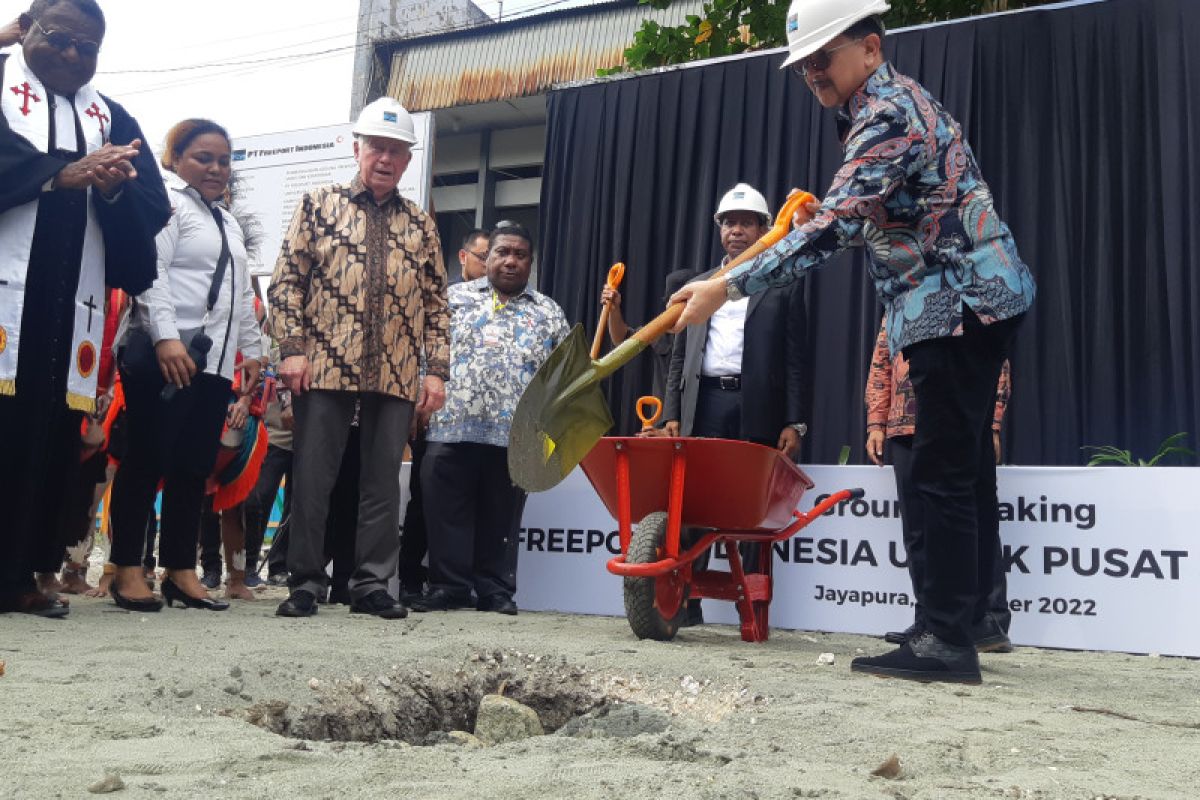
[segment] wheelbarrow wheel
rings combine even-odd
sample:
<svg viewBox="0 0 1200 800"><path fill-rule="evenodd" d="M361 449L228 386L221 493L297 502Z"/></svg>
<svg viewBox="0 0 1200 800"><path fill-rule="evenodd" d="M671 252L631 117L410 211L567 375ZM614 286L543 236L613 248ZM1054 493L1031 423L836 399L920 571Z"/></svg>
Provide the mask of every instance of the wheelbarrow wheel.
<svg viewBox="0 0 1200 800"><path fill-rule="evenodd" d="M673 639L685 615L688 585L678 571L655 578L641 577L624 577L624 602L627 618L633 631L638 638L665 641ZM667 513L655 512L648 515L634 527L626 560L630 564L642 564L656 562L666 557L665 546L667 526Z"/></svg>

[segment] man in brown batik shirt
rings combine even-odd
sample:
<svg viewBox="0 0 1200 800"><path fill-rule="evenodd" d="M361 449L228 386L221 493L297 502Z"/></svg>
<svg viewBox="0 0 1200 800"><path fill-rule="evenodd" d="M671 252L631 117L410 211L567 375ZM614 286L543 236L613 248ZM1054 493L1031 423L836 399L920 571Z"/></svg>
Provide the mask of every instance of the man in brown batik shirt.
<svg viewBox="0 0 1200 800"><path fill-rule="evenodd" d="M279 616L302 617L316 613L316 598L324 595L327 582L323 544L330 498L357 405L362 443L359 511L355 566L349 585L353 611L391 619L404 617L408 610L387 592L387 582L396 574L399 543L400 467L413 413L425 419L443 405L449 350L446 275L435 220L413 203L395 190L410 160L416 139L412 119L395 99L383 98L365 107L354 128L358 173L348 185L336 185L309 192L302 198L282 247L269 292L273 323L283 360L278 374L294 397L294 491L288 561L290 596L277 610Z"/></svg>

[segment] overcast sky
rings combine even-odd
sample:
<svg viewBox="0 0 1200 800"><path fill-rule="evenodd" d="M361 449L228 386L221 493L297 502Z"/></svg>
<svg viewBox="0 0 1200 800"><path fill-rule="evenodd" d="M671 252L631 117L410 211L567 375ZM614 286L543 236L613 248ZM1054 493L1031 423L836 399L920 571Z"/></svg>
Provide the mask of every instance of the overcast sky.
<svg viewBox="0 0 1200 800"><path fill-rule="evenodd" d="M208 0L201 4L174 0L99 0L109 22L95 86L125 106L139 121L156 151L170 126L186 117L205 116L224 124L235 137L347 122L350 107L355 37L358 20L358 0ZM554 0L503 0L504 16L568 7L597 0L569 0L548 5ZM29 0L0 0L0 18L10 20L28 8ZM495 16L500 0L478 0L478 5ZM303 57L252 64L235 63L297 55ZM215 64L224 66L181 70L177 68ZM178 70L149 73L132 70Z"/></svg>

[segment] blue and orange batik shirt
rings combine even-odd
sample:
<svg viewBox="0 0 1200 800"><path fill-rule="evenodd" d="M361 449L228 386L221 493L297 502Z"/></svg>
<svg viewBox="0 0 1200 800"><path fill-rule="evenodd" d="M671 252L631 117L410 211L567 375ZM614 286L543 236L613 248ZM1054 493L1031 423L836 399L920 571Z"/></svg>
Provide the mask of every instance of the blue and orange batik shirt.
<svg viewBox="0 0 1200 800"><path fill-rule="evenodd" d="M884 63L839 111L839 128L846 156L816 216L756 259L733 271L728 279L740 294L751 294L788 283L843 250L858 245L867 247L872 277L885 312L891 354L915 342L961 334L965 304L986 324L1016 316L1030 309L1036 294L1034 278L1019 256L1010 230L996 213L992 196L958 124L922 86Z"/></svg>

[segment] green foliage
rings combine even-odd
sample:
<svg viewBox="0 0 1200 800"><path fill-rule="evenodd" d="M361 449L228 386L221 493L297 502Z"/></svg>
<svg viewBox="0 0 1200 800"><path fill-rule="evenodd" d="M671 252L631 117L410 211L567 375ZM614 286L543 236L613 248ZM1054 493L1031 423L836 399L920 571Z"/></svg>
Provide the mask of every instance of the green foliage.
<svg viewBox="0 0 1200 800"><path fill-rule="evenodd" d="M1086 446L1080 449L1094 452L1087 466L1097 466L1109 464L1125 466L1157 466L1166 456L1177 455L1194 457L1198 454L1183 445L1189 435L1185 432L1180 432L1169 437L1160 444L1156 453L1149 461L1139 458L1135 459L1131 450L1123 450L1111 445L1099 446Z"/></svg>
<svg viewBox="0 0 1200 800"><path fill-rule="evenodd" d="M624 64L597 71L599 75L610 75L628 70L635 71L691 61L786 45L785 22L790 0L707 0L703 6L703 15L688 15L685 24L677 26L663 26L651 20L645 20L629 48L624 51ZM1051 0L892 0L892 9L884 18L889 28L962 17L998 10L1042 4ZM640 0L641 4L660 10L670 7L672 0Z"/></svg>

